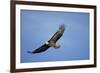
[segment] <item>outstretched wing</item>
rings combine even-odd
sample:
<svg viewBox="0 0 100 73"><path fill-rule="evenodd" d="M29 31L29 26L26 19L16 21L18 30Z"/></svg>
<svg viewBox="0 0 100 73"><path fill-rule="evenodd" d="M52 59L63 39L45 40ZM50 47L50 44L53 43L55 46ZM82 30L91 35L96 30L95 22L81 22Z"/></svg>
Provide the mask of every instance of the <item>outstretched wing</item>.
<svg viewBox="0 0 100 73"><path fill-rule="evenodd" d="M60 25L59 29L48 42L50 43L51 42L56 43L57 41L57 39L58 41L63 34L65 29L65 26L64 25ZM46 44L43 45L39 48L38 49L31 51L33 52L28 51L28 53L40 53L46 51L50 46Z"/></svg>
<svg viewBox="0 0 100 73"><path fill-rule="evenodd" d="M53 36L49 41L49 42L53 42L56 43L58 39L59 41L60 38L63 34L65 29L65 25L63 24L61 25L60 25L59 29Z"/></svg>
<svg viewBox="0 0 100 73"><path fill-rule="evenodd" d="M45 51L51 46L49 46L45 44L43 45L39 48L35 50L31 51L33 52L28 51L28 53L40 53Z"/></svg>

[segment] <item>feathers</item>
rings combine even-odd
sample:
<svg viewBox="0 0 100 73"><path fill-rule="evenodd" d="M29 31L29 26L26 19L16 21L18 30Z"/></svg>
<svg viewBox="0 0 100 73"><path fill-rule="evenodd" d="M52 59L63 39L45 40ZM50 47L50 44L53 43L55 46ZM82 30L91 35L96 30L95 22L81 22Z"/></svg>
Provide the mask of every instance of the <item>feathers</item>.
<svg viewBox="0 0 100 73"><path fill-rule="evenodd" d="M51 47L55 47L56 46L56 42L60 39L63 34L65 30L65 25L63 24L61 25L60 25L59 29L48 42L48 45L47 43L43 44L40 48L37 49L32 51L33 52L29 51L27 52L29 53L40 53L45 51L49 48Z"/></svg>
<svg viewBox="0 0 100 73"><path fill-rule="evenodd" d="M65 25L63 24L61 25L60 25L59 29L53 36L49 41L49 42L53 41L55 43L58 41L63 34L65 29Z"/></svg>
<svg viewBox="0 0 100 73"><path fill-rule="evenodd" d="M31 52L29 50L28 53L38 53L46 51L50 46L49 46L45 44L43 45L39 48Z"/></svg>

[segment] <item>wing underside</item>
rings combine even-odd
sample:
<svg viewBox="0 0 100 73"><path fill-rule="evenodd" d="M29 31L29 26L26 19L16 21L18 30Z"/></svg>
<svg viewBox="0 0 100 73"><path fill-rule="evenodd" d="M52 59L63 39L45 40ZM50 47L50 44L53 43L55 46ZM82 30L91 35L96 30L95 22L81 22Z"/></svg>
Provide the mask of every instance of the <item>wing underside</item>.
<svg viewBox="0 0 100 73"><path fill-rule="evenodd" d="M56 43L60 38L63 34L65 29L65 26L63 25L62 24L59 28L59 29L48 42L50 43L48 44ZM40 53L46 51L50 46L46 44L43 45L39 48L35 50L34 50L31 52L28 53Z"/></svg>
<svg viewBox="0 0 100 73"><path fill-rule="evenodd" d="M32 53L40 53L45 51L51 46L49 46L45 44L43 45L39 48L31 52Z"/></svg>
<svg viewBox="0 0 100 73"><path fill-rule="evenodd" d="M59 29L53 36L49 41L49 42L52 41L55 43L57 42L57 39L58 41L63 34L65 29L65 26L63 25L62 24L59 28Z"/></svg>

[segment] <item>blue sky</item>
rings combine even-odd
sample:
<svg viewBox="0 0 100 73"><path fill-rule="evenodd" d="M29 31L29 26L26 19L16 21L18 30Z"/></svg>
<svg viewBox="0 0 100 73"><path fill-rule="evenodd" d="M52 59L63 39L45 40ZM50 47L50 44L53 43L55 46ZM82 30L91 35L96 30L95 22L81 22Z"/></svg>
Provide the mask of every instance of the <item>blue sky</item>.
<svg viewBox="0 0 100 73"><path fill-rule="evenodd" d="M49 11L45 11L27 10L21 10L21 61L22 63L33 62L39 62L56 61L63 61L80 60L84 60L89 59L89 13L69 12L63 12ZM60 24L65 24L66 29L63 35L59 40L57 43L58 43L62 46L58 49L50 48L46 51L42 53L34 54L30 54L26 52L28 51L32 51L38 48L51 38L58 29Z"/></svg>

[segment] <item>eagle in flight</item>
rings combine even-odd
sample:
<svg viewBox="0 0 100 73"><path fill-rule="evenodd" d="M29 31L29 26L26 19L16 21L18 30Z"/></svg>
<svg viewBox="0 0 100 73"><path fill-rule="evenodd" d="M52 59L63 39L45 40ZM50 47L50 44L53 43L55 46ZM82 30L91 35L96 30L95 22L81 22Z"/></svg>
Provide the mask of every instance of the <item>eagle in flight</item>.
<svg viewBox="0 0 100 73"><path fill-rule="evenodd" d="M63 24L59 26L59 30L52 36L50 40L46 42L40 47L35 50L31 51L28 51L28 53L34 53L32 54L39 53L46 51L48 48L53 47L56 49L56 48L60 48L60 45L57 43L56 42L60 39L63 34L65 30L65 25Z"/></svg>

